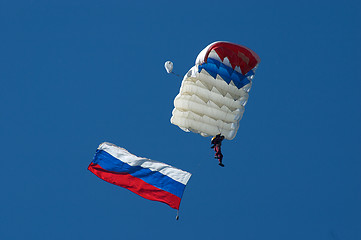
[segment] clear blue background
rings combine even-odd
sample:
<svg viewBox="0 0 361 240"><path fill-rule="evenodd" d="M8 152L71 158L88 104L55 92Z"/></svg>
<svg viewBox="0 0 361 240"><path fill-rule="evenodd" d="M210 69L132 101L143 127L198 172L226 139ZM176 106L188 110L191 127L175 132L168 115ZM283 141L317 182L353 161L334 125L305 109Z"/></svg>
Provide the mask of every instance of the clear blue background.
<svg viewBox="0 0 361 240"><path fill-rule="evenodd" d="M119 1L115 0L29 1L1 0L0 5L0 136L1 156L0 239L160 239L329 240L361 240L361 152L361 5L360 1L168 1ZM179 90L181 78L166 74L163 65L167 59L175 62L175 71L182 75L192 66L197 55L208 44L218 40L230 41L247 46L259 54L261 60L237 137L232 141L225 141L223 147L225 169L218 166L207 138L184 132L170 123L173 100ZM132 153L167 163L193 173L181 202L180 221L175 221L176 211L161 203L146 200L126 190L102 181L86 170L97 147L104 140L126 148Z"/></svg>

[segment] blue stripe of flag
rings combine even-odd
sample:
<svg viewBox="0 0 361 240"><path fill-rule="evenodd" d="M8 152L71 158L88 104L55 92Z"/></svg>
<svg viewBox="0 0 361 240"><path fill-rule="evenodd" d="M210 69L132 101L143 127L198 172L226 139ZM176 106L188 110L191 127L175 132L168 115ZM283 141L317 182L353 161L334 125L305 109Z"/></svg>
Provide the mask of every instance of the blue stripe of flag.
<svg viewBox="0 0 361 240"><path fill-rule="evenodd" d="M139 166L131 166L114 157L105 151L103 150L97 150L92 163L95 163L102 167L104 170L120 173L125 173L129 174L146 182L147 183L152 185L158 188L173 194L180 198L182 197L185 187L185 185L161 173L156 171L152 171L147 168L143 168Z"/></svg>

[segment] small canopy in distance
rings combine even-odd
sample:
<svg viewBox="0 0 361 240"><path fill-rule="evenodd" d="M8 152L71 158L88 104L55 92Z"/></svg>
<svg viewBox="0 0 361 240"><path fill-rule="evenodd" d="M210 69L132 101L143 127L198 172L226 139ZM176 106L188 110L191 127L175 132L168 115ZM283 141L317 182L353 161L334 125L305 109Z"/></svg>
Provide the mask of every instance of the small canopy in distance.
<svg viewBox="0 0 361 240"><path fill-rule="evenodd" d="M167 73L172 73L173 67L173 62L169 61L166 61L164 65L165 69L166 69Z"/></svg>

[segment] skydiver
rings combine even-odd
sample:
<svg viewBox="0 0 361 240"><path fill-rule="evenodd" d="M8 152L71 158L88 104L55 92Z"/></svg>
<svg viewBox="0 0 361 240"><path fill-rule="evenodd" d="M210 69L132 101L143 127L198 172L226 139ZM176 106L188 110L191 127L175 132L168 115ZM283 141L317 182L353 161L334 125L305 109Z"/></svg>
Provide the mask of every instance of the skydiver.
<svg viewBox="0 0 361 240"><path fill-rule="evenodd" d="M215 149L215 158L218 159L220 167L224 167L224 164L222 163L223 155L221 152L221 144L224 139L224 136L220 135L222 134L217 134L216 136L212 138L211 143L212 144L214 144L210 147Z"/></svg>

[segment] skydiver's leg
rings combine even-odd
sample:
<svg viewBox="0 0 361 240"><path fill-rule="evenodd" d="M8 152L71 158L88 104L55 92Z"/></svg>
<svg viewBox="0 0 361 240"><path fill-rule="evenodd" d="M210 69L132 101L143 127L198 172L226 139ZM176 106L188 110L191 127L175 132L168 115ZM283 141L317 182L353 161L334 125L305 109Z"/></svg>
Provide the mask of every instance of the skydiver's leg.
<svg viewBox="0 0 361 240"><path fill-rule="evenodd" d="M218 152L219 156L219 159L218 157L219 163L219 165L223 167L224 167L224 164L222 163L223 157L223 153L222 155L220 148L219 150L219 154Z"/></svg>
<svg viewBox="0 0 361 240"><path fill-rule="evenodd" d="M219 162L222 163L223 157L223 155L220 151L219 156Z"/></svg>
<svg viewBox="0 0 361 240"><path fill-rule="evenodd" d="M219 159L220 158L219 151L220 153L220 149L218 145L215 145L215 149L214 147L215 153L215 158Z"/></svg>

